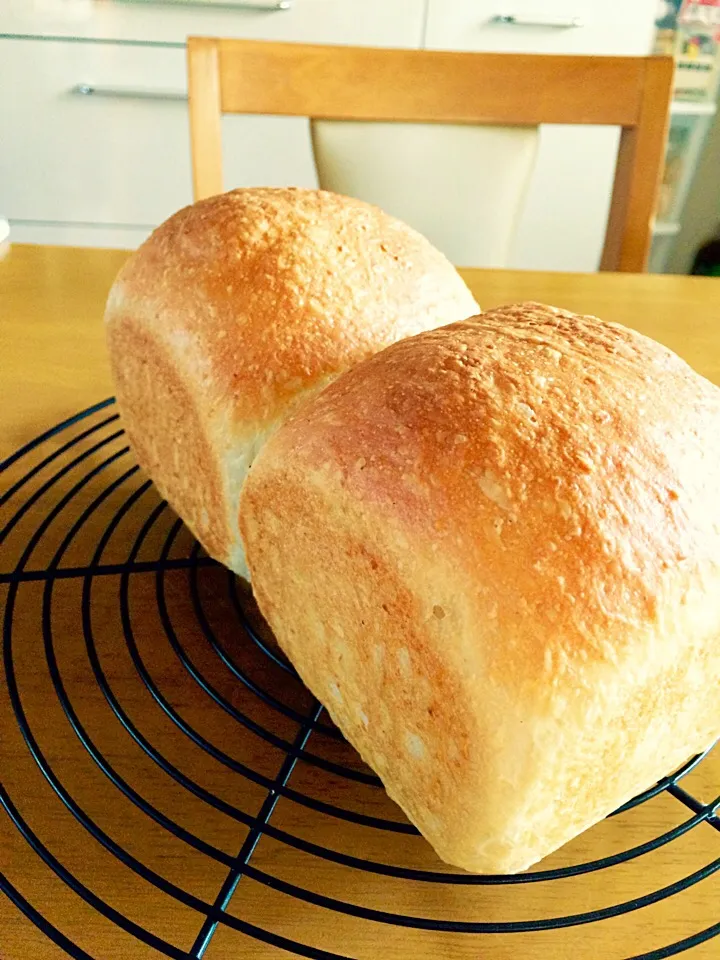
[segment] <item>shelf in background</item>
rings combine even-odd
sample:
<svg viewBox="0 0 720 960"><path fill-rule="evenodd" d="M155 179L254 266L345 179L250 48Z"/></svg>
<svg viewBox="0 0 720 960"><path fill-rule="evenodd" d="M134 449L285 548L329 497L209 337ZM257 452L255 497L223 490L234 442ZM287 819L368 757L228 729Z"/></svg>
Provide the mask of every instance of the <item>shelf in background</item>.
<svg viewBox="0 0 720 960"><path fill-rule="evenodd" d="M677 100L672 100L670 111L671 115L686 115L711 116L715 114L717 109L716 103L706 101L700 102Z"/></svg>

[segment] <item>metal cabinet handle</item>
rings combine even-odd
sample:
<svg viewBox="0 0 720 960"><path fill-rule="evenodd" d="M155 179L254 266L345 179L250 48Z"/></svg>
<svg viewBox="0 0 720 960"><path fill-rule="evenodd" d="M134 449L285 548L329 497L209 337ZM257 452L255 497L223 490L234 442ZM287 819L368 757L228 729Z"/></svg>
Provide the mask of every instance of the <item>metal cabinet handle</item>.
<svg viewBox="0 0 720 960"><path fill-rule="evenodd" d="M275 0L265 3L260 0L115 0L115 2L133 3L144 2L145 6L154 5L167 5L205 8L238 9L262 12L278 12L290 10L294 5L294 0Z"/></svg>
<svg viewBox="0 0 720 960"><path fill-rule="evenodd" d="M110 98L118 98L163 101L187 101L187 95L184 91L162 90L147 88L137 88L94 85L86 83L79 83L71 88L70 94L88 97L92 96Z"/></svg>
<svg viewBox="0 0 720 960"><path fill-rule="evenodd" d="M497 15L491 18L491 23L513 26L538 27L561 29L565 29L578 28L584 26L583 20L579 17L560 18L528 16L506 14L508 15Z"/></svg>

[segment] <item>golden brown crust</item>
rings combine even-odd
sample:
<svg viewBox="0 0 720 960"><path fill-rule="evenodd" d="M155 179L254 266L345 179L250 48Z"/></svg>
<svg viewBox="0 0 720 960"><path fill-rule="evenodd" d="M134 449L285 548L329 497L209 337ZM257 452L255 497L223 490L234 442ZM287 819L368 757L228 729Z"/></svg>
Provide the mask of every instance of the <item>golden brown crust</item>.
<svg viewBox="0 0 720 960"><path fill-rule="evenodd" d="M720 735L720 452L714 440L720 427L720 392L668 350L630 330L534 303L507 307L396 344L331 384L273 438L254 467L242 499L241 525L260 606L307 682L444 858L470 869L496 872L522 870ZM386 647L382 665L362 659L366 643ZM343 658L333 659L332 629L342 630ZM419 747L413 777L407 770L412 745ZM388 659L405 670L402 678L386 669ZM330 682L346 693L335 702Z"/></svg>
<svg viewBox="0 0 720 960"><path fill-rule="evenodd" d="M118 383L117 398L135 442L164 449L169 440L159 434L176 414L158 410L172 391L163 378L181 376L194 424L177 437L188 446L177 454L183 464L192 466L202 435L213 486L212 509L223 499L222 512L211 514L212 541L199 535L210 552L228 564L240 544L236 527L237 495L248 462L265 437L306 393L319 389L331 378L399 338L471 315L478 307L452 265L419 234L369 204L322 191L262 188L237 190L186 207L157 229L123 268L110 294L106 315L109 327L122 326L124 333L109 338ZM203 525L192 504L194 492L179 493L176 474L165 475L165 457L143 461L170 501L197 532ZM154 343L157 379L130 383L141 359L133 354L144 338Z"/></svg>

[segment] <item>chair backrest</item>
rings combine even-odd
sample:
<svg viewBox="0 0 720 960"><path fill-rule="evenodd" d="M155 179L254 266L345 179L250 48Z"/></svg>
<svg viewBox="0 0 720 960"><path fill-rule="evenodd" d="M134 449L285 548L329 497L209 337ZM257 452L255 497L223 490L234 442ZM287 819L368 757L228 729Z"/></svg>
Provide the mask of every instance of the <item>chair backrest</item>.
<svg viewBox="0 0 720 960"><path fill-rule="evenodd" d="M465 124L310 120L310 139L319 187L369 201L422 233L455 264L472 267L508 268L512 258L538 156L540 133L538 126L484 126ZM561 256L571 238L555 218L557 241L545 255ZM592 226L583 222L579 229L592 233ZM544 218L535 214L535 219L544 227Z"/></svg>
<svg viewBox="0 0 720 960"><path fill-rule="evenodd" d="M542 124L583 124L620 126L621 135L601 270L642 271L646 266L666 139L674 61L667 57L601 57L464 53L313 45L207 38L188 39L189 105L194 196L197 200L223 191L221 117L223 113L302 116L315 120L366 121L468 125L535 126Z"/></svg>

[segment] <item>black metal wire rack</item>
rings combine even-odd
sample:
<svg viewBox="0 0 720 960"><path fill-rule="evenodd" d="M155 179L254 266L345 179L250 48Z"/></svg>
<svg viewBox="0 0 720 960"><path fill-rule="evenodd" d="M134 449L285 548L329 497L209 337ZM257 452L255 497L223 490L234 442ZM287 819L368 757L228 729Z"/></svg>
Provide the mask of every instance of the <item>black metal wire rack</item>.
<svg viewBox="0 0 720 960"><path fill-rule="evenodd" d="M624 923L629 948L616 960L660 960L708 943L720 934L720 921L636 953L632 933L646 911L688 895L720 870L720 796L698 796L689 787L715 757L699 756L617 811L598 844L602 824L537 869L517 876L471 876L444 867L381 790L379 782L341 738L264 629L239 581L204 554L133 464L110 399L56 426L2 463L0 586L4 607L1 736L13 761L2 764L3 850L12 849L0 877L2 892L42 935L74 959L165 956L181 960L242 955L335 958L377 956L379 944L407 944L407 955L508 957L492 945L511 938L519 957L607 957L601 946L608 922ZM695 845L695 870L672 876L665 853L689 841ZM613 899L615 871L632 871L632 899ZM653 803L675 811L673 825L658 832ZM78 904L81 920L64 923L57 902ZM534 901L529 893L550 886L563 895ZM573 934L557 952L547 937ZM547 910L558 903L579 904L576 911ZM12 871L21 860L31 879Z"/></svg>

